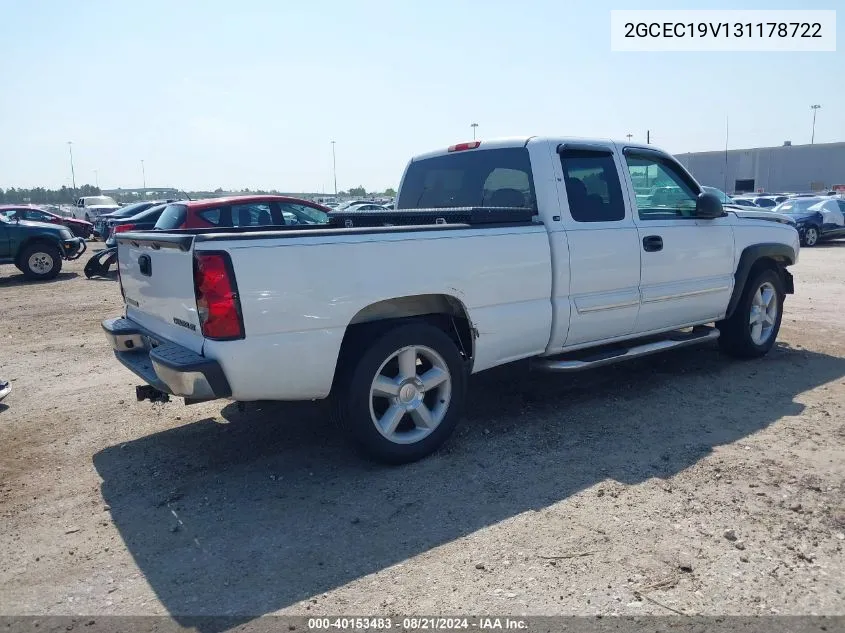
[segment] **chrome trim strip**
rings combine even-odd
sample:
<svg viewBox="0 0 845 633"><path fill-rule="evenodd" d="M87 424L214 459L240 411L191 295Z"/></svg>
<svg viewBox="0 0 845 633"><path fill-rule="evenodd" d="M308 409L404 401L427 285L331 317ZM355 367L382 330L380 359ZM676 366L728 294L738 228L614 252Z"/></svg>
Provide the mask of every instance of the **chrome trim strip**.
<svg viewBox="0 0 845 633"><path fill-rule="evenodd" d="M691 291L667 295L663 295L656 297L647 299L643 298L642 303L653 303L677 299L703 295L719 292L730 291L732 287L728 286L722 286L722 287Z"/></svg>
<svg viewBox="0 0 845 633"><path fill-rule="evenodd" d="M619 302L611 304L587 307L582 308L578 307L577 300L575 302L575 306L578 313L581 314L589 313L607 310L611 310L637 306L640 302L638 298L635 300Z"/></svg>

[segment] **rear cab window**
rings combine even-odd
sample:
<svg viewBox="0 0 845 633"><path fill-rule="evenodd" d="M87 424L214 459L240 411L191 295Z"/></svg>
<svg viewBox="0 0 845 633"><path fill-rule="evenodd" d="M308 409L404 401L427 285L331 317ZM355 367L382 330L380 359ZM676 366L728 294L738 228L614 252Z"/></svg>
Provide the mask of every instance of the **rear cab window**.
<svg viewBox="0 0 845 633"><path fill-rule="evenodd" d="M484 149L471 150L415 160L408 166L396 206L396 210L425 208L496 207L537 208L528 150L523 147L512 148Z"/></svg>

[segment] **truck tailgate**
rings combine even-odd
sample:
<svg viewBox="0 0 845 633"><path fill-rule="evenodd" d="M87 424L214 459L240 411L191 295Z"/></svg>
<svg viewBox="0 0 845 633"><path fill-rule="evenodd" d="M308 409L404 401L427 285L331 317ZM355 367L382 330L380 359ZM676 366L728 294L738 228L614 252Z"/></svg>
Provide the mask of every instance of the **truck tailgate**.
<svg viewBox="0 0 845 633"><path fill-rule="evenodd" d="M140 233L124 233L118 240L118 266L126 307L126 316L152 334L185 347L201 354L204 340L198 315L194 287L193 236L185 235Z"/></svg>

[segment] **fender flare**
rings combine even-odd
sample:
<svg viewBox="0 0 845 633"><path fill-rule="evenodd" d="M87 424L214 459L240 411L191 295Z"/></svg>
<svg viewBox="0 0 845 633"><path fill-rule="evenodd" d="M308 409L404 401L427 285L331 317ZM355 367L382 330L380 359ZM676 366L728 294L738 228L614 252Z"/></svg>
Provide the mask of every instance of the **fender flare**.
<svg viewBox="0 0 845 633"><path fill-rule="evenodd" d="M796 259L796 253L790 245L777 243L762 243L746 247L741 253L735 274L735 285L728 306L725 319L730 318L737 306L748 279L755 264L762 259L769 259L777 263L779 273L783 279L787 294L792 294L794 290L791 274L784 268L795 263Z"/></svg>

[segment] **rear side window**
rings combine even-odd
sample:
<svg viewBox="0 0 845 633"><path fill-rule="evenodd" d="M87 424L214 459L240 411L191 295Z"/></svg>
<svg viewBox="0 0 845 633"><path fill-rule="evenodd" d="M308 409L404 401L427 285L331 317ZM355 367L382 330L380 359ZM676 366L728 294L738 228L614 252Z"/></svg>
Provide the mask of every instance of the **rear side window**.
<svg viewBox="0 0 845 633"><path fill-rule="evenodd" d="M186 218L187 208L185 204L169 204L164 210L155 225L155 229L160 230L172 230L180 228L184 223Z"/></svg>
<svg viewBox="0 0 845 633"><path fill-rule="evenodd" d="M415 161L410 164L405 175L396 209L468 207L506 207L535 208L532 173L527 149L521 147L485 150L469 150Z"/></svg>
<svg viewBox="0 0 845 633"><path fill-rule="evenodd" d="M561 161L571 216L577 222L596 222L619 221L625 219L625 209L621 186L612 154L588 151L569 150L561 153Z"/></svg>
<svg viewBox="0 0 845 633"><path fill-rule="evenodd" d="M251 204L232 205L231 209L232 227L264 226L273 225L273 220L269 204L265 203L249 203Z"/></svg>
<svg viewBox="0 0 845 633"><path fill-rule="evenodd" d="M219 226L221 217L221 208L213 208L204 210L197 213L198 217L199 217L206 222L215 226Z"/></svg>

